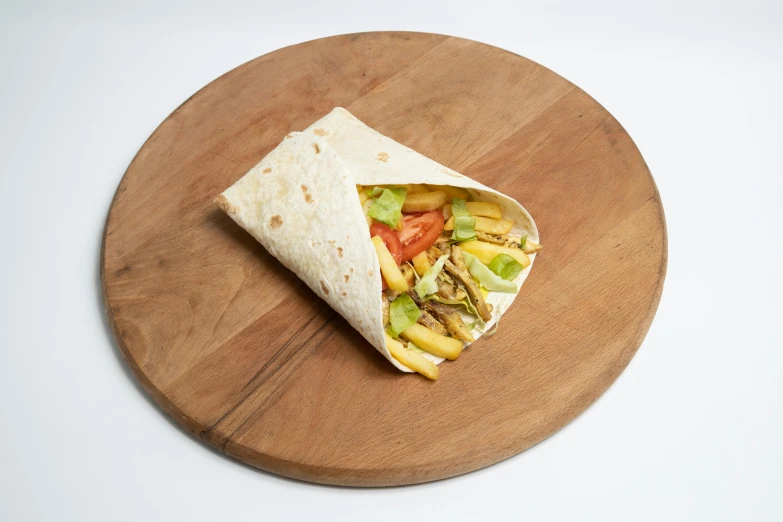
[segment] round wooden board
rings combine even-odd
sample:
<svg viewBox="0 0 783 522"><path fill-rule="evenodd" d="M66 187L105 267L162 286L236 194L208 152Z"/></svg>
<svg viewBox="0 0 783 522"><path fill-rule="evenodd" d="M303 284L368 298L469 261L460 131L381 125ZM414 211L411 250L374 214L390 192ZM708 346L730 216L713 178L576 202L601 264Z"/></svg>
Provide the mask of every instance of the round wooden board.
<svg viewBox="0 0 783 522"><path fill-rule="evenodd" d="M260 57L225 74L188 99L161 124L137 154L119 185L107 220L101 266L106 309L119 346L137 378L163 409L196 436L243 462L286 476L329 484L373 486L419 483L466 473L513 456L556 432L596 400L627 366L649 328L662 292L667 253L663 212L655 184L636 146L616 120L583 91L544 67L512 53L477 42L433 34L384 32L336 36L292 46ZM519 200L536 219L545 248L496 335L481 339L454 362L443 363L439 382L398 372L351 327L211 202L214 197L246 173L290 131L301 130L336 106L345 107L368 125L437 161Z"/></svg>

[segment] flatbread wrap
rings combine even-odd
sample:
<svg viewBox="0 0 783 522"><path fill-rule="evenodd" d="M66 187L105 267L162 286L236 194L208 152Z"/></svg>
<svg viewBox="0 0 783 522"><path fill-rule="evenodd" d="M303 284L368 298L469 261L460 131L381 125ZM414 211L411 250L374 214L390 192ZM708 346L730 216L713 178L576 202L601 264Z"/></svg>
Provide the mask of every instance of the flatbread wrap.
<svg viewBox="0 0 783 522"><path fill-rule="evenodd" d="M456 359L464 348L493 329L519 293L541 246L534 219L517 201L456 172L371 129L343 108L337 108L301 132L292 132L259 163L215 199L216 204L342 316L401 372L416 371L432 379L438 378L438 364L446 358Z"/></svg>

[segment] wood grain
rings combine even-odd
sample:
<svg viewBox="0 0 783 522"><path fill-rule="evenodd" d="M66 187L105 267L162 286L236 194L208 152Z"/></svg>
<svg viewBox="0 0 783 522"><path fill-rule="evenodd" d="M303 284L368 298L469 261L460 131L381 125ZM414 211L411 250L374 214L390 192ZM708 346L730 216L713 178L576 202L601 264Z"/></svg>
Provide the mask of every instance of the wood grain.
<svg viewBox="0 0 783 522"><path fill-rule="evenodd" d="M383 32L331 37L285 48L250 61L209 84L174 111L142 146L120 183L106 222L101 268L106 310L119 346L134 374L162 408L193 434L239 460L282 475L323 483L370 486L408 484L444 478L475 470L517 454L556 432L591 404L615 380L639 347L657 309L666 269L666 232L661 202L649 170L631 139L611 115L581 90L549 70L520 56L477 42L432 34ZM536 219L546 248L496 336L481 339L454 363L444 362L437 383L398 372L308 288L211 203L212 198L242 176L290 131L304 128L336 106L344 106L377 130L522 202Z"/></svg>

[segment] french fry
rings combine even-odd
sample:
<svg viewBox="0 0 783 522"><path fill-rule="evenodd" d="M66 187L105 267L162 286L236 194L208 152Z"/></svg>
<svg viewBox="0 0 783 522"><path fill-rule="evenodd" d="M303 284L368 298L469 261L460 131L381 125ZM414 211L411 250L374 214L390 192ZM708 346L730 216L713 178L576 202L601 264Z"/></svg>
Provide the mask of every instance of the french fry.
<svg viewBox="0 0 783 522"><path fill-rule="evenodd" d="M475 256L482 264L489 265L494 258L501 253L511 256L525 268L530 264L530 260L523 250L517 248L507 247L479 241L466 241L459 244L462 250Z"/></svg>
<svg viewBox="0 0 783 522"><path fill-rule="evenodd" d="M362 205L367 201L369 197L366 192L364 188L360 185L356 185L357 190L360 201Z"/></svg>
<svg viewBox="0 0 783 522"><path fill-rule="evenodd" d="M540 244L533 242L529 240L526 240L524 249L523 249L526 254L531 254L539 251L543 248Z"/></svg>
<svg viewBox="0 0 783 522"><path fill-rule="evenodd" d="M474 216L481 216L496 219L501 219L502 217L501 211L499 205L489 202L466 202L466 209ZM444 205L444 215L447 219L452 216L451 204Z"/></svg>
<svg viewBox="0 0 783 522"><path fill-rule="evenodd" d="M513 226L513 222L505 219L495 219L479 216L475 216L476 222L475 230L496 235L501 235L508 234L511 230Z"/></svg>
<svg viewBox="0 0 783 522"><path fill-rule="evenodd" d="M404 330L400 335L405 339L415 344L420 348L434 355L451 360L457 359L463 348L463 342L456 339L440 335L422 325L417 323Z"/></svg>
<svg viewBox="0 0 783 522"><path fill-rule="evenodd" d="M485 232L490 234L501 235L506 234L512 230L513 222L503 219L495 219L479 216L473 216L476 222L475 227L475 231ZM454 218L453 216L444 224L444 230L454 230Z"/></svg>
<svg viewBox="0 0 783 522"><path fill-rule="evenodd" d="M408 187L408 192L409 194L416 193L426 193L431 191L425 186L421 184L410 184Z"/></svg>
<svg viewBox="0 0 783 522"><path fill-rule="evenodd" d="M449 204L445 204L441 209L445 220L449 220L452 216L453 215L452 211L452 207L451 203L447 203Z"/></svg>
<svg viewBox="0 0 783 522"><path fill-rule="evenodd" d="M408 290L408 286L407 282L383 241L379 236L374 236L372 239L378 258L381 272L388 286L393 290L400 292L404 292Z"/></svg>
<svg viewBox="0 0 783 522"><path fill-rule="evenodd" d="M416 272L419 276L423 276L426 271L430 269L431 265L427 257L426 251L423 251L412 258L413 265Z"/></svg>
<svg viewBox="0 0 783 522"><path fill-rule="evenodd" d="M437 380L439 376L439 367L425 358L421 354L406 348L398 341L385 333L386 345L393 357L402 364L428 378L433 380Z"/></svg>
<svg viewBox="0 0 783 522"><path fill-rule="evenodd" d="M409 193L406 198L402 208L402 212L423 212L437 209L443 205L447 199L446 193L441 191L434 191L436 192L416 193Z"/></svg>

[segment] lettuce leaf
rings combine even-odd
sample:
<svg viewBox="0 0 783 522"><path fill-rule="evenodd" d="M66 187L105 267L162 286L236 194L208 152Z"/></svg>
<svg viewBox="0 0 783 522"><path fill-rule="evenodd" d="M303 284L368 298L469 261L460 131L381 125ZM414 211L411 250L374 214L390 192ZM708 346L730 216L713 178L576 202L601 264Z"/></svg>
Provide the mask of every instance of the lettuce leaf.
<svg viewBox="0 0 783 522"><path fill-rule="evenodd" d="M405 293L401 293L395 300L391 302L389 312L390 324L388 328L388 332L392 337L397 338L399 334L411 326L416 323L421 313L412 298Z"/></svg>
<svg viewBox="0 0 783 522"><path fill-rule="evenodd" d="M438 258L434 265L427 270L420 280L413 288L421 299L428 295L436 293L438 290L437 277L442 270L445 263L449 256L447 255L443 255Z"/></svg>
<svg viewBox="0 0 783 522"><path fill-rule="evenodd" d="M511 293L515 293L519 290L513 282L505 280L493 272L485 265L478 260L475 256L463 251L463 258L470 274L479 281L482 286L491 291L495 291Z"/></svg>
<svg viewBox="0 0 783 522"><path fill-rule="evenodd" d="M476 235L474 230L476 221L472 215L467 209L464 199L454 198L452 202L452 213L455 221L452 236L452 240L459 242L475 239Z"/></svg>
<svg viewBox="0 0 783 522"><path fill-rule="evenodd" d="M522 265L509 255L501 253L494 257L488 266L490 270L505 280L513 280L522 270Z"/></svg>
<svg viewBox="0 0 783 522"><path fill-rule="evenodd" d="M405 200L407 192L406 188L391 188L393 189L384 188L369 210L368 215L377 221L385 224L392 228L396 228L401 218L401 210ZM373 192L373 194L380 188L376 187Z"/></svg>

